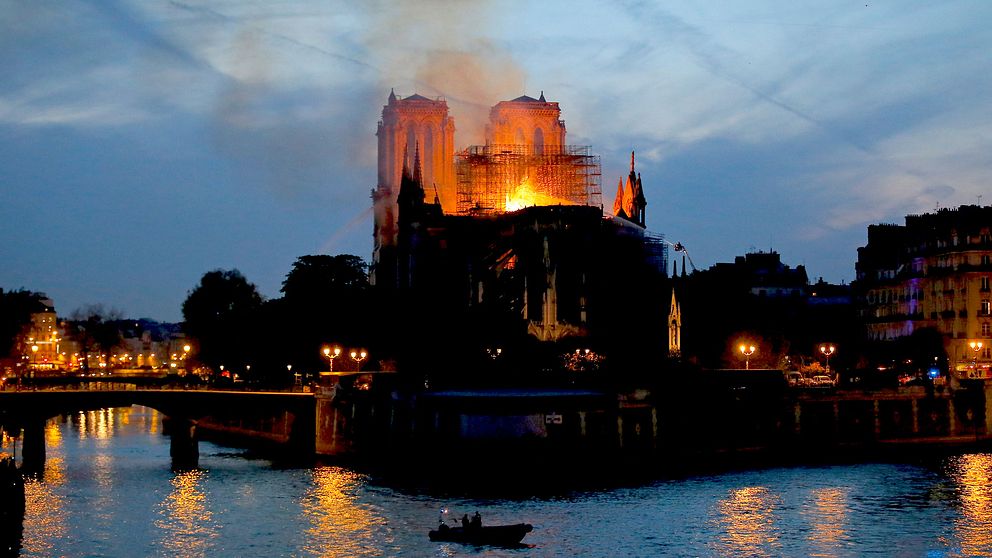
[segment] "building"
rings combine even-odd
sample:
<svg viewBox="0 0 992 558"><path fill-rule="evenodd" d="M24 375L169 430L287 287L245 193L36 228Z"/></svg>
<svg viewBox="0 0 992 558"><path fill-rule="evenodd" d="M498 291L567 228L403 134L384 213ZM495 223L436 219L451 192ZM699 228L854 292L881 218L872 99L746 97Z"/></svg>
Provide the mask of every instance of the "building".
<svg viewBox="0 0 992 558"><path fill-rule="evenodd" d="M375 207L374 286L398 293L399 301L416 301L420 330L410 336L424 334L424 321L441 315L452 319L433 327L443 329L478 318L473 327L466 326L456 333L474 337L461 345L496 346L526 337L542 343L559 343L570 339L599 340L600 346L616 345L613 339L623 337L628 345L638 342L640 333L657 325L667 332L668 298L655 296L664 291L667 252L661 236L647 232L644 196L632 153L629 181L630 211L617 216L603 213L599 159L588 146L568 146L558 103L547 102L543 94L537 99L526 96L498 103L491 111L484 144L469 147L453 155L455 204L449 204L445 189L425 165L425 148L416 132L382 134L404 120L393 116L409 103L444 111L441 102L390 96L380 128L380 183L373 195ZM402 150L398 178L392 182L391 166L396 150ZM666 354L668 344L663 334L656 346L644 347L656 354ZM437 339L453 339L450 333L429 332ZM410 351L431 342L411 343ZM423 136L437 143L434 134Z"/></svg>
<svg viewBox="0 0 992 558"><path fill-rule="evenodd" d="M31 372L48 371L64 368L66 360L61 348L61 342L64 335L60 332L58 320L53 301L48 298L38 300L38 306L30 316L30 321L21 339L21 350Z"/></svg>
<svg viewBox="0 0 992 558"><path fill-rule="evenodd" d="M448 115L447 101L415 95L400 97L391 91L378 126L378 183L373 191L374 241L371 274L373 284L393 281L397 274L395 252L398 241L398 203L404 170L420 173L419 180L428 199L436 199L444 215L467 215L498 214L533 206L568 205L601 206L600 163L588 146L570 146L566 144L566 132L558 103L545 101L543 91L539 99L523 96L496 104L491 110L484 145L474 145L456 153L454 149L454 119ZM413 166L414 154L420 163Z"/></svg>
<svg viewBox="0 0 992 558"><path fill-rule="evenodd" d="M990 310L990 282L992 278L992 206L967 205L953 209L947 208L924 214L906 216L905 225L881 224L868 226L868 244L858 249L857 276L857 296L860 316L868 339L874 341L893 341L910 337L921 330L929 329L940 333L949 366L958 378L992 378L989 367L992 357L992 314Z"/></svg>
<svg viewBox="0 0 992 558"><path fill-rule="evenodd" d="M711 368L732 368L747 366L739 350L739 344L755 345L755 352L749 358L751 367L783 368L818 362L818 345L829 343L838 347L838 357L844 361L852 359L856 344L850 333L855 327L848 285L828 285L821 280L811 288L805 266L790 266L783 263L779 252L750 252L735 258L734 262L722 262L686 276L684 260L682 276L675 281L679 302L681 332L681 350L684 357Z"/></svg>

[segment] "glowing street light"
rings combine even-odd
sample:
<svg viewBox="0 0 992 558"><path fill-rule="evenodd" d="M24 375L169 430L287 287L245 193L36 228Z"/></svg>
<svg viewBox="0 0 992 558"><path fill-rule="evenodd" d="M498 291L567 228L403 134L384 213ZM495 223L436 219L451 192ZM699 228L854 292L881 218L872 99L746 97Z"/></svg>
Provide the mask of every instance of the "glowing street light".
<svg viewBox="0 0 992 558"><path fill-rule="evenodd" d="M979 341L969 341L969 347L974 351L973 368L977 375L977 360L980 353L984 346L983 342Z"/></svg>
<svg viewBox="0 0 992 558"><path fill-rule="evenodd" d="M329 359L330 367L329 371L333 374L333 365L334 359L338 357L342 352L341 348L337 347L332 348L325 346L322 351L325 357ZM354 358L354 353L352 353L352 357Z"/></svg>
<svg viewBox="0 0 992 558"><path fill-rule="evenodd" d="M754 345L746 344L741 343L738 348L740 352L745 359L745 367L747 371L749 368L749 359L752 354L756 351L756 347Z"/></svg>
<svg viewBox="0 0 992 558"><path fill-rule="evenodd" d="M820 344L819 351L826 357L826 371L828 375L830 371L829 365L829 361L830 357L834 354L836 349L834 345L830 344Z"/></svg>
<svg viewBox="0 0 992 558"><path fill-rule="evenodd" d="M351 351L350 356L352 359L356 361L357 371L360 371L362 361L366 359L368 355L366 351L362 350L363 351Z"/></svg>

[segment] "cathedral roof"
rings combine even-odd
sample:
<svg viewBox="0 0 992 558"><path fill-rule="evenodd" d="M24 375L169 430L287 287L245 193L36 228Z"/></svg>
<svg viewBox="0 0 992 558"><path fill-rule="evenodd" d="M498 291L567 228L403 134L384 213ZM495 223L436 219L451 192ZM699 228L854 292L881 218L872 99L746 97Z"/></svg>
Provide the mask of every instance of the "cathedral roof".
<svg viewBox="0 0 992 558"><path fill-rule="evenodd" d="M523 95L519 97L511 100L510 102L544 102L533 98L526 95Z"/></svg>
<svg viewBox="0 0 992 558"><path fill-rule="evenodd" d="M414 94L403 98L402 100L408 101L412 100L427 101L433 101L433 100L423 96L419 94Z"/></svg>

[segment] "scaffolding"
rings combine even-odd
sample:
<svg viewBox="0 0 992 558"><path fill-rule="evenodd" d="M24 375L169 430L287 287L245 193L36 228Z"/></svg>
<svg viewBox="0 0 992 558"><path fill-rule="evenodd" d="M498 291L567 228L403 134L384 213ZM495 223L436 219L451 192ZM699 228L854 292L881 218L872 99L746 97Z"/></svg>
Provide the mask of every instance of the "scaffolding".
<svg viewBox="0 0 992 558"><path fill-rule="evenodd" d="M546 146L537 148L526 145L487 145L470 147L456 155L457 211L460 215L501 213L532 205L582 205L602 207L601 168L599 156L591 154L590 146Z"/></svg>

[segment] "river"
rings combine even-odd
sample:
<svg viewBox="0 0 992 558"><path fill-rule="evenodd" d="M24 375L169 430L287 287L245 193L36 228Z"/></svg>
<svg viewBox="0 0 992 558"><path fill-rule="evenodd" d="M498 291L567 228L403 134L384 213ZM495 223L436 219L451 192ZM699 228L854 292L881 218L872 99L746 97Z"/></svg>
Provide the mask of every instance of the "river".
<svg viewBox="0 0 992 558"><path fill-rule="evenodd" d="M992 556L992 454L964 454L912 463L866 463L735 471L613 485L609 487L545 491L539 496L500 497L489 491L450 492L379 481L371 475L340 466L282 466L241 451L201 442L199 470L175 473L170 469L169 439L161 434L161 415L150 409L137 407L86 412L48 422L45 430L48 456L43 476L26 482L27 506L20 556L112 557L317 556L340 557L379 556L443 557L474 556L568 557L713 556ZM479 510L487 524L529 522L535 526L522 548L483 548L428 541L427 530L436 525L441 508L449 509L449 522ZM14 442L7 438L1 451L11 454Z"/></svg>

